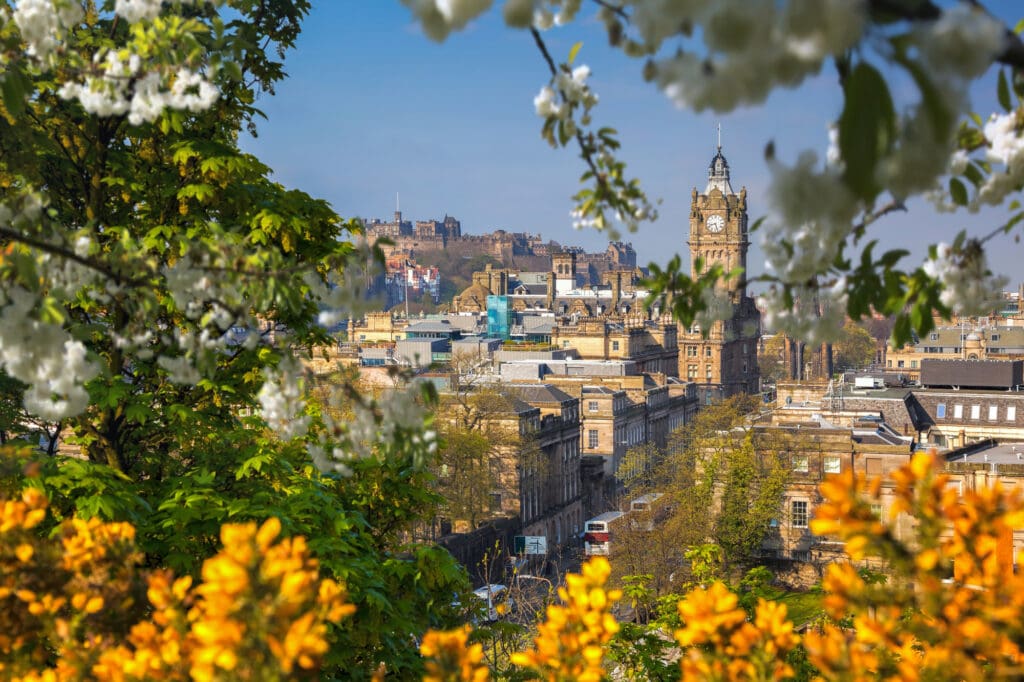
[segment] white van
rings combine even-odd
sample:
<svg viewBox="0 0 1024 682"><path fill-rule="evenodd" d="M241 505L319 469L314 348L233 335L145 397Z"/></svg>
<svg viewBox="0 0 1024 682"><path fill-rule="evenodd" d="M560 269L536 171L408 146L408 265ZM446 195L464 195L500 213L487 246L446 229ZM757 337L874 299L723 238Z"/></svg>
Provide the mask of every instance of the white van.
<svg viewBox="0 0 1024 682"><path fill-rule="evenodd" d="M506 586L499 584L488 584L473 591L473 594L482 601L486 603L485 615L483 620L488 623L498 620L503 614L499 613L498 606L503 603L510 611L513 606L512 600L508 595L508 590Z"/></svg>

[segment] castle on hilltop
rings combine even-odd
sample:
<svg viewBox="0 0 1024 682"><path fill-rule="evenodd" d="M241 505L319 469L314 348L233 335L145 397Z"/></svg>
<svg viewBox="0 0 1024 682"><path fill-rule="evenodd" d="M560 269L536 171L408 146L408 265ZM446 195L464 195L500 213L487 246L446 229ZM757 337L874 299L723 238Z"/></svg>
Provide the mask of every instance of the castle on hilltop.
<svg viewBox="0 0 1024 682"><path fill-rule="evenodd" d="M412 221L404 219L401 211L396 211L390 222L379 218L364 219L365 236L370 245L375 245L384 238L388 243L379 244L386 258L416 259L419 253L456 248L465 256L485 255L509 264L517 257L545 257L562 252L576 253L580 267L595 267L597 276L605 270L620 267L635 268L637 264L635 251L630 243L611 242L605 252L587 253L580 247L564 246L554 241L544 241L542 235L523 232L511 232L500 229L481 235L463 234L460 221L448 214L441 220L431 219Z"/></svg>

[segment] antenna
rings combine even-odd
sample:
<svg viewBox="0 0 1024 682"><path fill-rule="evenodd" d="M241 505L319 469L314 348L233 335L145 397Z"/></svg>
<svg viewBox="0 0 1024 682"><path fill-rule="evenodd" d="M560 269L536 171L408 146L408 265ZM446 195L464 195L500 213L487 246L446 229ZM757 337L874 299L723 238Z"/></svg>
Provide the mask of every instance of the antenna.
<svg viewBox="0 0 1024 682"><path fill-rule="evenodd" d="M721 139L721 123L719 122L717 126L717 138L718 136L717 148L720 152L722 146Z"/></svg>

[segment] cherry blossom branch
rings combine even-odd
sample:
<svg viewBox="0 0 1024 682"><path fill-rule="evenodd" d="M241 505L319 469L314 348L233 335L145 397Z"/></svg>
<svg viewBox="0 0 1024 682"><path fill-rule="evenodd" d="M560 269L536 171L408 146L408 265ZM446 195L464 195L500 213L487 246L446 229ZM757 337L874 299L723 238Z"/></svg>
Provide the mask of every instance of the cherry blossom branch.
<svg viewBox="0 0 1024 682"><path fill-rule="evenodd" d="M869 0L869 7L872 12L884 13L908 21L926 21L939 19L943 13L943 9L929 0L909 3L898 0ZM1017 69L1024 70L1024 43L1016 33L1007 27L1005 33L1005 45L1003 49L995 58L996 62ZM990 14L987 9L977 0L969 0L971 4Z"/></svg>
<svg viewBox="0 0 1024 682"><path fill-rule="evenodd" d="M148 284L148 280L141 278L133 278L122 275L104 263L79 255L69 248L64 246L51 243L5 227L0 227L0 238L5 238L75 262L108 277L121 285L140 287Z"/></svg>
<svg viewBox="0 0 1024 682"><path fill-rule="evenodd" d="M574 136L580 149L581 155L593 174L596 181L603 190L611 191L603 174L599 172L597 165L592 157L591 148L587 144L582 132L578 128ZM536 28L531 26L530 31L536 44L549 68L552 78L558 75L558 69L540 33ZM567 99L565 93L560 91L563 100Z"/></svg>

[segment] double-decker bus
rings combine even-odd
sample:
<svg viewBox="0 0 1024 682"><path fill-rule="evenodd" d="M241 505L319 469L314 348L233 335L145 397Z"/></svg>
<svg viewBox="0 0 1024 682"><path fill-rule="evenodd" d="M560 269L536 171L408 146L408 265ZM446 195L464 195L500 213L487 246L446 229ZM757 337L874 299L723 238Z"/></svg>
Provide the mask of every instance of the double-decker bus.
<svg viewBox="0 0 1024 682"><path fill-rule="evenodd" d="M609 511L601 514L587 521L584 530L584 552L586 556L609 556L611 547L611 537L618 522L628 513L620 511Z"/></svg>

